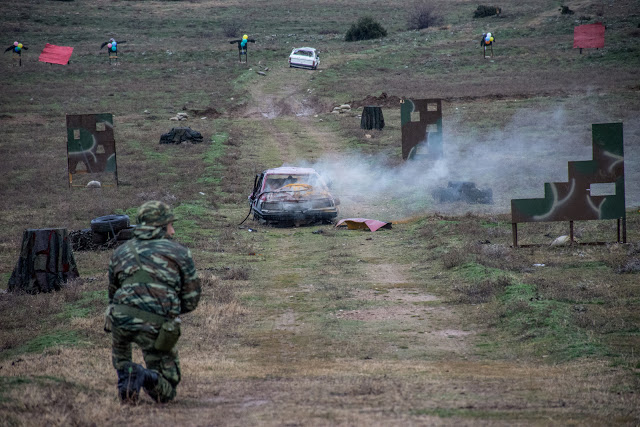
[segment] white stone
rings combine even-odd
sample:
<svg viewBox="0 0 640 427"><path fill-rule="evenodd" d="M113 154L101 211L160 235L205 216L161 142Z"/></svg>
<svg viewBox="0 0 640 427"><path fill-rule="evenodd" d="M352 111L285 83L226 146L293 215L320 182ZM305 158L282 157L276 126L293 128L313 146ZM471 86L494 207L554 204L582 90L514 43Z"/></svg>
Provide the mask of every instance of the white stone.
<svg viewBox="0 0 640 427"><path fill-rule="evenodd" d="M557 237L551 244L551 246L566 246L570 244L570 236L566 235L564 235Z"/></svg>

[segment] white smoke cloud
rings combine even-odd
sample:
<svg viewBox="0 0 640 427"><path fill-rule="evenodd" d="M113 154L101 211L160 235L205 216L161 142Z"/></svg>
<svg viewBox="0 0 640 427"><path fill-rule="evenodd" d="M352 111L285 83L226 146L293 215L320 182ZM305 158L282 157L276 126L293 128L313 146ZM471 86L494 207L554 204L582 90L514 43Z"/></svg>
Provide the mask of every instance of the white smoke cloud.
<svg viewBox="0 0 640 427"><path fill-rule="evenodd" d="M452 214L463 214L467 212L509 213L511 198L543 198L545 182L566 182L568 178L567 161L592 160L591 124L621 121L592 113L583 115L569 114L563 109L541 111L525 108L517 112L504 128L487 131L468 129L460 115L445 117L443 128L444 159L436 161L409 161L390 167L388 158L381 156L369 156L356 153L327 156L312 164L296 164L315 168L331 185L332 192L342 200L341 217L357 216L388 220L395 220L422 213L441 212ZM433 189L447 187L448 181L473 181L480 190L493 189L493 205L472 205L460 202L437 204L432 197ZM639 171L636 147L639 126L638 119L630 118L625 124L625 158L627 207L640 205L640 195L634 183Z"/></svg>

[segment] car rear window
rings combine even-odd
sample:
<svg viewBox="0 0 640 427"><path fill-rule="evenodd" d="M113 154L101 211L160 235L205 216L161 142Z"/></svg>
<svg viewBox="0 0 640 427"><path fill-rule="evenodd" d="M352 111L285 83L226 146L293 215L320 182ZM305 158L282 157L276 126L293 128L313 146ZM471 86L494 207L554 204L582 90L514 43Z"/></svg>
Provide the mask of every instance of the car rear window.
<svg viewBox="0 0 640 427"><path fill-rule="evenodd" d="M313 52L305 50L297 50L299 51L295 51L294 54L298 55L311 57L313 56Z"/></svg>
<svg viewBox="0 0 640 427"><path fill-rule="evenodd" d="M269 174L266 178L264 191L271 191L276 190L290 184L305 184L310 185L313 187L317 187L324 188L324 186L318 175L314 174Z"/></svg>

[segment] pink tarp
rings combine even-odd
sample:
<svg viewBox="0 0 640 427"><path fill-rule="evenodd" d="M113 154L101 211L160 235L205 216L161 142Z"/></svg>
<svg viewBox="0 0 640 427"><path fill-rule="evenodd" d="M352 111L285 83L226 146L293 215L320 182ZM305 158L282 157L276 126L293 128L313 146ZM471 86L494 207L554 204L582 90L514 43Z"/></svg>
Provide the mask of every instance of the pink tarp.
<svg viewBox="0 0 640 427"><path fill-rule="evenodd" d="M350 229L369 229L373 232L381 228L391 228L391 223L377 220L373 219L359 218L347 218L339 221L336 225L336 227L342 226L346 226Z"/></svg>
<svg viewBox="0 0 640 427"><path fill-rule="evenodd" d="M596 23L594 24L588 24L574 27L574 41L573 48L604 48L604 40L605 28L602 23Z"/></svg>
<svg viewBox="0 0 640 427"><path fill-rule="evenodd" d="M71 56L74 48L73 47L59 46L54 45L47 43L39 57L39 61L49 63L65 65L69 62Z"/></svg>

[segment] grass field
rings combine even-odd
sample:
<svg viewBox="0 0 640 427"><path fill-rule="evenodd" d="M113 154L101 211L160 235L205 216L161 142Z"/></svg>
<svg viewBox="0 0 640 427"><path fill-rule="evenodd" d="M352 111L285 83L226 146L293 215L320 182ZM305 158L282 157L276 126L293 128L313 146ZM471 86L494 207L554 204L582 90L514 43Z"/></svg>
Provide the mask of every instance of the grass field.
<svg viewBox="0 0 640 427"><path fill-rule="evenodd" d="M22 54L23 67L13 67L10 52L0 58L1 199L0 288L4 290L18 258L24 228L86 229L94 217L115 213L134 214L142 202L157 199L170 203L177 213L176 239L191 249L204 285L199 309L186 316L179 346L183 376L175 402L158 406L146 396L137 407L119 404L109 336L102 331L110 251L75 251L81 279L52 294L0 293L0 425L582 425L637 425L640 421L640 212L640 78L640 1L604 2L587 0L569 4L575 15L561 15L559 1L501 2L501 17L473 19L476 4L460 0L430 1L444 22L433 28L407 30L407 16L413 6L375 0L267 1L98 1L6 0L0 4L0 38L7 47L17 40L30 48ZM611 242L605 245L548 246L553 239L570 231L567 223L520 224L519 241L532 247L513 249L510 199L542 197L545 182L567 181L567 161L591 159L591 123L624 123L628 244L616 244L616 221L575 222L579 242ZM244 219L255 173L284 164L314 166L330 179L341 202L339 218L364 217L394 222L392 229L370 233L317 225L278 229ZM107 113L114 115L120 187L68 189L65 114ZM384 103L385 129L369 132L361 131L359 114L365 98L385 94L390 98L442 98L445 159L437 165L401 162L400 105ZM450 180L470 180L494 191L493 205L435 204L430 192ZM158 145L160 135L178 124L168 120L179 111L190 114L185 124L205 136L203 144ZM573 26L601 21L607 26L604 50L573 50ZM362 15L374 16L389 32L384 39L345 43L344 32ZM318 71L289 69L286 58L293 47L312 46L321 51ZM40 64L37 57L46 43L75 47L70 65ZM110 65L100 44L112 37L121 40L119 66ZM252 37L247 64L239 64L236 47L228 42L244 34ZM486 30L495 34L494 58L483 59L478 39ZM332 107L345 103L359 106L347 114L331 114Z"/></svg>

